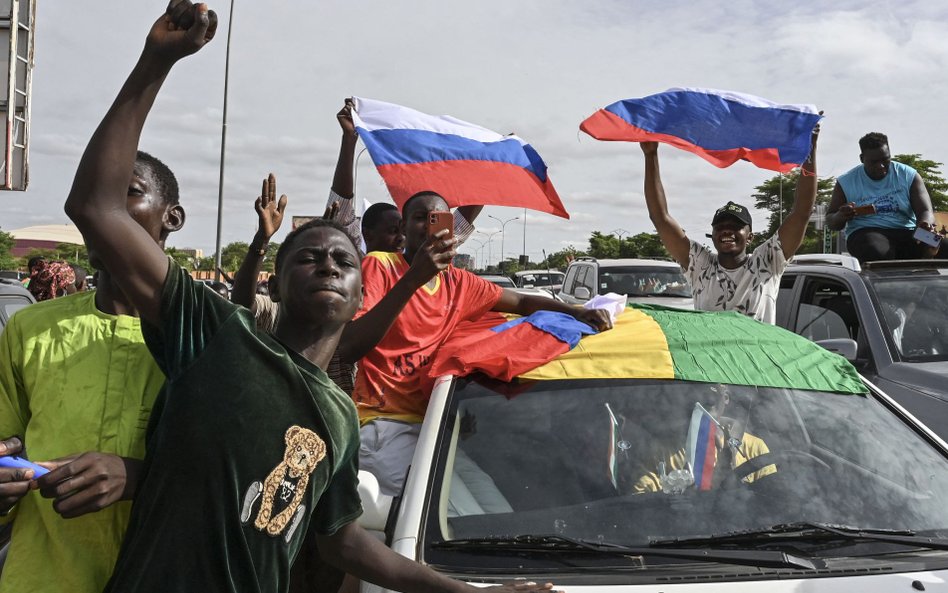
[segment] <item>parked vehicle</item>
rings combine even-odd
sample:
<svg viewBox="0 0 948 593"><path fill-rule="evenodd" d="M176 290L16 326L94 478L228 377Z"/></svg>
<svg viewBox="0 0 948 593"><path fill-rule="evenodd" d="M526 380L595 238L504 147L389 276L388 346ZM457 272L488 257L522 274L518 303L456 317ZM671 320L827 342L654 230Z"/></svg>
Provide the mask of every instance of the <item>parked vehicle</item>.
<svg viewBox="0 0 948 593"><path fill-rule="evenodd" d="M8 279L0 278L0 331L4 327L12 314L21 309L35 302L31 293L27 290L17 281Z"/></svg>
<svg viewBox="0 0 948 593"><path fill-rule="evenodd" d="M783 592L948 590L948 446L889 397L862 381L847 362L802 338L733 313L683 311L645 306L625 311L612 331L586 338L576 349L510 383L478 378L442 377L434 389L405 486L394 508L391 498L379 494L374 476L360 471L364 527L378 531L395 551L459 579L484 585L511 579L549 580L572 593L631 591ZM683 463L700 442L707 444L702 463ZM705 429L689 445L696 415ZM646 330L652 323L664 328L662 339ZM376 586L363 584L363 593L380 591ZM664 342L668 361L656 355Z"/></svg>
<svg viewBox="0 0 948 593"><path fill-rule="evenodd" d="M941 260L870 262L863 270L854 259L845 257L838 263L812 263L794 257L783 276L777 302L777 324L845 355L861 373L936 431L943 438L948 437L948 262Z"/></svg>
<svg viewBox="0 0 948 593"><path fill-rule="evenodd" d="M565 277L565 273L555 270L522 270L514 273L513 278L515 285L519 288L538 288L548 290L553 293L561 290L563 281Z"/></svg>
<svg viewBox="0 0 948 593"><path fill-rule="evenodd" d="M506 276L498 274L478 274L481 278L499 286L502 288L508 288L512 289L517 288L513 281L513 280Z"/></svg>
<svg viewBox="0 0 948 593"><path fill-rule="evenodd" d="M695 309L690 285L677 264L669 261L645 259L600 259L580 257L568 266L562 289L557 295L566 303L581 304L597 295L609 293L626 294L630 303L648 303L687 309Z"/></svg>
<svg viewBox="0 0 948 593"><path fill-rule="evenodd" d="M479 274L480 277L503 288L510 289L523 294L539 296L546 298L554 298L553 293L538 287L518 287L511 278L503 275L495 274Z"/></svg>

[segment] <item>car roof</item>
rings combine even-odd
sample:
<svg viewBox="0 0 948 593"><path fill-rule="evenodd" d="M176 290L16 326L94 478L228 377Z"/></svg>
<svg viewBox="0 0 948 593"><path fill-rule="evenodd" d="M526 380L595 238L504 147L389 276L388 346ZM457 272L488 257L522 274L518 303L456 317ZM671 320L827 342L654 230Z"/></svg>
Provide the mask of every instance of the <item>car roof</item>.
<svg viewBox="0 0 948 593"><path fill-rule="evenodd" d="M672 261L660 259L634 258L602 259L588 258L579 258L572 263L595 263L602 267L616 267L627 266L650 267L662 267L681 268L678 264Z"/></svg>
<svg viewBox="0 0 948 593"><path fill-rule="evenodd" d="M0 278L0 294L14 294L28 296L31 300L33 299L32 295L20 282L5 278Z"/></svg>
<svg viewBox="0 0 948 593"><path fill-rule="evenodd" d="M926 271L948 275L948 260L894 260L866 262L863 267L855 260L855 268L844 259L850 256L842 255L842 261L832 259L835 254L806 254L817 256L828 256L824 257L803 258L796 256L791 260L787 272L828 272L838 275L852 273L867 279L891 277L903 277Z"/></svg>
<svg viewBox="0 0 948 593"><path fill-rule="evenodd" d="M537 269L535 270L524 270L515 272L514 275L517 276L532 274L558 274L562 275L564 273L557 270L549 270Z"/></svg>

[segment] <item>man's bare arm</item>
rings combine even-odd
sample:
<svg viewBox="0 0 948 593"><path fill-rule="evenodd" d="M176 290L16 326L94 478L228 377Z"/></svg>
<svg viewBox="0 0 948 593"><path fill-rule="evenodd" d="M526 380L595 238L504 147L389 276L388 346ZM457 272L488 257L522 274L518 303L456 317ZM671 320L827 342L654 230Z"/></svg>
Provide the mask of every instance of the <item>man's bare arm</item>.
<svg viewBox="0 0 948 593"><path fill-rule="evenodd" d="M604 331L612 328L611 319L606 311L599 309L586 309L582 307L570 305L557 300L539 296L522 294L510 289L503 289L502 295L492 309L493 311L509 313L525 316L541 310L564 313L586 323L598 331Z"/></svg>
<svg viewBox="0 0 948 593"><path fill-rule="evenodd" d="M507 593L541 591L552 591L552 583L538 584L532 582L481 589L441 574L417 562L408 559L394 552L355 523L350 523L330 536L317 536L318 548L327 562L359 578L387 589L409 593L475 593L487 590L498 593Z"/></svg>
<svg viewBox="0 0 948 593"><path fill-rule="evenodd" d="M90 249L94 250L144 319L156 324L159 316L161 292L168 268L168 259L153 237L128 214L126 201L142 128L159 90L172 67L177 61L201 49L212 38L211 16L206 5L194 6L194 22L189 30L181 30L165 15L158 19L150 31L140 58L105 117L93 135L81 160L64 209L82 233Z"/></svg>
<svg viewBox="0 0 948 593"><path fill-rule="evenodd" d="M358 139L358 135L353 122L351 114L354 105L351 98L347 98L343 107L336 116L342 130L341 144L331 188L334 193L343 198L350 199L354 197L353 167L355 150Z"/></svg>
<svg viewBox="0 0 948 593"><path fill-rule="evenodd" d="M792 210L784 219L783 223L778 230L778 234L785 259L790 259L802 243L804 238L817 195L818 183L816 164L816 155L819 126L814 129L811 139L811 152L809 157L802 167L802 171L797 182Z"/></svg>
<svg viewBox="0 0 948 593"><path fill-rule="evenodd" d="M930 196L923 180L917 172L910 188L910 202L916 217L917 225L930 230L934 230L935 221L933 208Z"/></svg>
<svg viewBox="0 0 948 593"><path fill-rule="evenodd" d="M852 203L848 202L845 193L837 180L835 185L825 218L826 225L832 230L836 231L840 231L844 229L847 222L855 217L855 211Z"/></svg>
<svg viewBox="0 0 948 593"><path fill-rule="evenodd" d="M683 268L687 268L689 262L690 242L684 231L668 211L667 203L663 186L661 181L658 154L658 142L642 142L641 147L645 156L645 179L644 190L649 216L657 231L662 242L671 255Z"/></svg>

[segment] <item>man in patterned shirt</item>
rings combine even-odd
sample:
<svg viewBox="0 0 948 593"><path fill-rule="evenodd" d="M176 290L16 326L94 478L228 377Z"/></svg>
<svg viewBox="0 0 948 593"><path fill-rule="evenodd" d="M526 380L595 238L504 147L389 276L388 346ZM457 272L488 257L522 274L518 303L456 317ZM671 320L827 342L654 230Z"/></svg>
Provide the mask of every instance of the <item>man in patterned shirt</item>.
<svg viewBox="0 0 948 593"><path fill-rule="evenodd" d="M712 230L710 236L717 253L690 239L669 212L660 176L657 142L642 142L641 146L645 156L645 196L649 215L664 245L679 264L692 285L696 310L734 310L770 324L776 322L776 302L781 276L787 263L802 243L817 193L816 161L817 127L812 134L811 153L798 180L792 209L774 235L748 254L747 247L753 237L751 215L746 207L730 202L718 209L711 222Z"/></svg>

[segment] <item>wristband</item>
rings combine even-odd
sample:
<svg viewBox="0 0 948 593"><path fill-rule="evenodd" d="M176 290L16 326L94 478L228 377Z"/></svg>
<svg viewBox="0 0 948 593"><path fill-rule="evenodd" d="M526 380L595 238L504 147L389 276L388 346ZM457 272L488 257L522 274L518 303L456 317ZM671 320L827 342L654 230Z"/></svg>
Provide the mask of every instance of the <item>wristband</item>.
<svg viewBox="0 0 948 593"><path fill-rule="evenodd" d="M256 246L252 244L249 247L249 252L258 256L261 257L265 256L268 247L268 243L266 243L261 246Z"/></svg>

